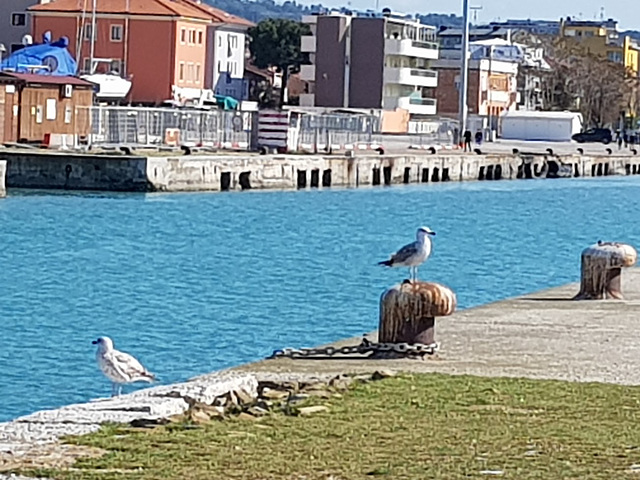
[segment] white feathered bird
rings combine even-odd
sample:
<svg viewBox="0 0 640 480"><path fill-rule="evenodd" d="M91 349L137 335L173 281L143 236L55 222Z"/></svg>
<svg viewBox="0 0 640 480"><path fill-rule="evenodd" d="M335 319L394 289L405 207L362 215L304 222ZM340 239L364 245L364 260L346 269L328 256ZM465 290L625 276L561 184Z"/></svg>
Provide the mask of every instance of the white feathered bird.
<svg viewBox="0 0 640 480"><path fill-rule="evenodd" d="M423 226L418 229L416 235L416 241L404 246L395 253L391 255L390 259L385 261L380 262L377 264L392 267L409 267L410 271L410 279L414 281L417 279L418 266L425 262L430 256L432 248L431 236L437 234L429 228Z"/></svg>
<svg viewBox="0 0 640 480"><path fill-rule="evenodd" d="M102 372L112 383L112 396L120 395L122 390L122 385L141 381L148 382L152 382L156 377L150 372L135 358L127 353L115 350L112 339L108 337L101 337L91 343L97 346L96 359L99 367Z"/></svg>

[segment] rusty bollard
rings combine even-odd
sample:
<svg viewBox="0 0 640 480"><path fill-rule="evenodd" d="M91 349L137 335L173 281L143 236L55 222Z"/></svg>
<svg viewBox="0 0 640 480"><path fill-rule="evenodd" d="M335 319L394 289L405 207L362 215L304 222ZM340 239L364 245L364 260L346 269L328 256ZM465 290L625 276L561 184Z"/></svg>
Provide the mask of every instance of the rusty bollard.
<svg viewBox="0 0 640 480"><path fill-rule="evenodd" d="M581 280L579 293L575 296L573 300L597 300L607 298L622 299L621 282L621 276L622 268L633 266L637 260L637 251L632 245L614 242L600 242L583 250L581 257Z"/></svg>
<svg viewBox="0 0 640 480"><path fill-rule="evenodd" d="M378 339L379 343L402 343L431 345L435 343L435 318L451 315L455 310L457 303L456 294L446 286L436 283L406 281L387 290L381 297L380 310L379 335Z"/></svg>

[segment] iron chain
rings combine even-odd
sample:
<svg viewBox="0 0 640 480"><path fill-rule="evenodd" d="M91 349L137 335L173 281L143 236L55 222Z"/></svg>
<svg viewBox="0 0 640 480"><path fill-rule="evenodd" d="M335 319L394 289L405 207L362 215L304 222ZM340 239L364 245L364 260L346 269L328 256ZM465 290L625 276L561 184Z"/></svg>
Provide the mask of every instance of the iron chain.
<svg viewBox="0 0 640 480"><path fill-rule="evenodd" d="M274 351L270 358L278 358L282 357L291 358L324 357L331 357L338 354L343 355L374 353L380 352L385 353L393 352L409 356L412 355L430 355L434 354L438 351L439 347L438 343L428 344L388 343L375 343L371 342L365 338L359 345L336 347L331 346L318 348L302 348L298 349L288 348Z"/></svg>

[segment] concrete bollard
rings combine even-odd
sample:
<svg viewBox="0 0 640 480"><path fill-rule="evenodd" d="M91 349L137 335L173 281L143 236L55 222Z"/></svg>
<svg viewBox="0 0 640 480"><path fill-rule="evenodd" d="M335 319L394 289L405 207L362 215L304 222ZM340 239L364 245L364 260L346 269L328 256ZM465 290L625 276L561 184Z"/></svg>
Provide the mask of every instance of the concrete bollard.
<svg viewBox="0 0 640 480"><path fill-rule="evenodd" d="M454 312L457 305L457 301L455 293L447 287L437 283L404 281L404 283L391 287L381 296L380 310L379 333L378 342L383 343L394 343L423 344L430 345L435 343L435 317L449 316Z"/></svg>
<svg viewBox="0 0 640 480"><path fill-rule="evenodd" d="M7 165L7 161L5 160L0 160L0 198L6 196L6 179Z"/></svg>
<svg viewBox="0 0 640 480"><path fill-rule="evenodd" d="M614 242L600 242L582 251L581 258L581 275L580 290L573 300L596 300L608 298L623 299L621 288L621 276L622 268L633 266L637 260L637 251L632 245Z"/></svg>

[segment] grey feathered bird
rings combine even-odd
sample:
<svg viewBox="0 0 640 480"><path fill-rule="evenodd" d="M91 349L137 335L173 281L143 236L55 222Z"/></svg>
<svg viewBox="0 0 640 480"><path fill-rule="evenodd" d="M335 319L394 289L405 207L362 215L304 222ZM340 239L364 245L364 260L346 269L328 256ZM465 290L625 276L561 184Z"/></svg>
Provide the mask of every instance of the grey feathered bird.
<svg viewBox="0 0 640 480"><path fill-rule="evenodd" d="M404 246L395 253L391 255L390 259L385 261L380 262L377 264L392 267L409 267L410 271L410 279L413 281L417 280L418 266L425 262L430 256L432 249L432 243L430 237L436 234L428 227L421 227L417 230L416 237L416 241Z"/></svg>

